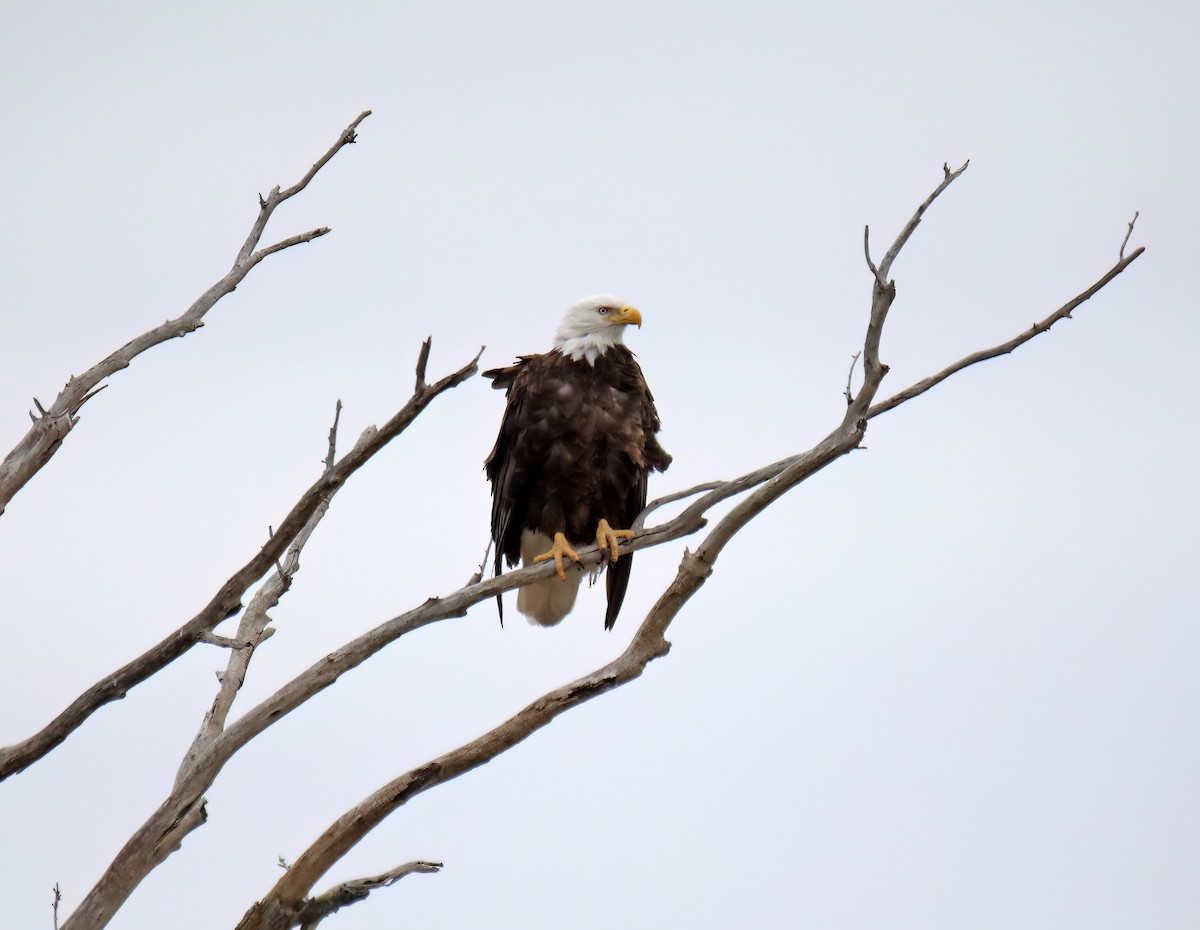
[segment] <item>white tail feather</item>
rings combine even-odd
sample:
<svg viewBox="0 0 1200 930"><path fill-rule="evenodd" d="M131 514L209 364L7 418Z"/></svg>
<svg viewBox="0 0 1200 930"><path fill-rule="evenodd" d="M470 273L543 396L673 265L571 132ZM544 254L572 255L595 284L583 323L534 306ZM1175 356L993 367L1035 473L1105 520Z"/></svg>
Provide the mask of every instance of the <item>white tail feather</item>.
<svg viewBox="0 0 1200 930"><path fill-rule="evenodd" d="M582 572L571 563L566 568L566 580L560 580L555 574L546 580L523 586L518 592L517 609L529 619L530 623L549 627L560 622L573 608L582 578ZM522 565L530 565L535 555L551 550L554 541L546 535L526 530L522 536Z"/></svg>

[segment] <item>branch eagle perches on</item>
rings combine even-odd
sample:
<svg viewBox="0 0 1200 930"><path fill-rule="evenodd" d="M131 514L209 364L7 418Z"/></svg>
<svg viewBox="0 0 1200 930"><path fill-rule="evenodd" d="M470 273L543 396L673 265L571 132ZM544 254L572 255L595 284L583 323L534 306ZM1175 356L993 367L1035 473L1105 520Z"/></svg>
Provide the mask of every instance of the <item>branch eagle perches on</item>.
<svg viewBox="0 0 1200 930"><path fill-rule="evenodd" d="M864 363L864 384L856 397L847 389L847 410L840 424L812 449L730 481L705 484L649 504L635 525L641 526L646 515L667 502L702 495L674 519L644 531L622 548L632 551L696 532L705 526L708 509L730 497L747 495L709 531L696 552L685 552L676 575L637 629L627 649L616 659L593 672L548 693L479 738L389 782L337 819L295 862L269 893L248 911L237 930L284 930L298 924L307 894L319 878L378 824L416 795L478 767L527 738L563 712L639 677L651 661L667 654L671 646L664 636L673 619L709 577L724 546L751 520L795 486L860 445L869 420L917 396L961 369L1010 351L1042 332L1094 295L1142 253L1140 248L1114 266L1100 279L1032 329L1003 344L968 356L880 403L874 403L887 368L878 357L882 330L896 293L894 282L887 278L894 261L932 203L967 167L966 163L956 171L944 166L944 179L904 227L878 267L866 256L874 280L870 318L860 353ZM396 637L434 619L430 614L450 616L498 592L549 574L553 566L541 565L470 585L442 601L432 601L368 634L382 633L390 625ZM580 553L586 568L600 563L600 553L595 547ZM278 693L300 684L306 675L322 673L315 667ZM275 712L287 711L273 701Z"/></svg>

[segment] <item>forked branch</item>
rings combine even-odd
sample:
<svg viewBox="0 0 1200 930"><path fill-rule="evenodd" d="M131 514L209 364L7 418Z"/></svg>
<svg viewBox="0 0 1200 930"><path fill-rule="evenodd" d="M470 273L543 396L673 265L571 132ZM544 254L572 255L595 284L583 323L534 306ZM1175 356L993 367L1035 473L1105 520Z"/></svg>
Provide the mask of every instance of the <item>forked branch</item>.
<svg viewBox="0 0 1200 930"><path fill-rule="evenodd" d="M692 532L704 525L706 509L723 500L756 488L715 524L695 553L685 552L676 576L638 627L626 651L613 662L544 695L484 735L392 780L339 817L300 857L262 900L245 915L237 930L284 930L298 924L307 893L320 877L380 822L416 795L478 767L527 738L567 710L639 677L651 661L667 654L671 646L664 635L683 606L703 585L723 549L751 520L795 486L860 445L869 418L877 409L870 406L884 369L876 358L875 375L852 401L841 423L814 448L731 481L699 486L654 502L647 511L671 500L704 494L672 521L642 532L624 548L632 551ZM441 601L433 599L407 616L409 623L427 609L449 612L492 596L496 592L550 574L549 564L519 570L500 578L471 585ZM890 305L895 288L873 270L875 294L862 353L870 355L872 340L876 348L887 308L877 306L881 299ZM904 228L881 267L890 267L933 199L966 168L944 168L944 180ZM240 721L266 713L273 717L288 710L279 700L291 688L312 686L311 676L336 677L335 672L314 667ZM1119 274L1140 253L1140 249L1067 306L1077 306ZM586 566L591 566L594 548L580 553ZM344 658L361 640L330 658Z"/></svg>
<svg viewBox="0 0 1200 930"><path fill-rule="evenodd" d="M354 141L356 128L371 111L365 111L355 119L334 144L298 183L282 193L276 188L266 200L260 198L260 210L249 234L229 271L195 300L184 313L137 336L80 375L71 377L48 409L35 400L40 415L29 414L33 422L27 433L0 463L0 515L11 500L49 461L78 422L81 407L105 387L100 382L130 365L134 358L163 342L190 334L204 325L204 317L220 299L234 290L254 267L267 256L299 244L309 242L330 232L324 227L289 237L256 252L267 223L276 206L305 188L319 170L345 145Z"/></svg>
<svg viewBox="0 0 1200 930"><path fill-rule="evenodd" d="M1014 337L998 345L969 354L938 372L919 381L907 388L870 407L867 413L867 418L874 418L925 392L951 376L971 366L1012 352L1037 336L1049 331L1056 322L1070 318L1073 311L1088 300L1120 274L1145 251L1145 247L1139 247L1123 258L1091 286L1068 301L1048 316Z"/></svg>
<svg viewBox="0 0 1200 930"><path fill-rule="evenodd" d="M317 881L372 829L414 796L482 765L519 743L564 712L639 677L651 661L668 653L667 631L680 610L703 585L727 543L755 517L799 483L860 446L869 418L928 389L872 406L886 368L878 360L879 337L896 291L886 274L931 202L967 167L953 171L946 166L942 182L909 221L878 268L873 269L872 307L861 352L866 370L863 387L850 401L840 424L811 449L729 481L713 482L669 495L649 505L635 525L642 526L647 515L667 503L694 498L675 518L641 531L621 549L627 552L662 544L705 528L711 508L734 497L742 498L711 527L694 553L685 552L676 575L636 630L627 648L618 658L591 673L546 694L477 739L397 777L337 819L284 873L276 884L242 919L240 930L312 927L339 907L362 899L374 888L386 886L394 872L340 884L321 895L309 897ZM477 581L391 619L327 655L227 727L221 711L182 769L172 794L132 838L67 924L73 930L101 928L144 876L203 821L203 795L229 759L247 743L345 674L403 635L440 620L464 616L470 606L549 575L555 567L548 563ZM1107 284L1142 252L1140 248L1081 295L1016 340L1027 341ZM415 397L440 386L424 386L424 366L429 348L423 347L418 366ZM601 556L594 546L579 552L585 568L600 564ZM370 429L355 450L376 439ZM475 360L457 374L474 371ZM341 468L354 451L332 466ZM276 549L264 572L283 550ZM288 575L287 559L279 576ZM332 451L325 464L329 473Z"/></svg>
<svg viewBox="0 0 1200 930"><path fill-rule="evenodd" d="M211 600L193 617L152 648L87 690L42 730L21 743L0 749L0 780L22 770L58 745L103 705L124 697L130 689L148 678L196 645L220 623L241 611L241 600L247 590L266 574L308 524L309 520L337 489L414 420L436 397L476 374L478 356L453 373L413 393L407 403L380 428L370 427L351 450L318 478L300 498L262 548L220 587ZM423 347L422 354L427 357L428 349Z"/></svg>

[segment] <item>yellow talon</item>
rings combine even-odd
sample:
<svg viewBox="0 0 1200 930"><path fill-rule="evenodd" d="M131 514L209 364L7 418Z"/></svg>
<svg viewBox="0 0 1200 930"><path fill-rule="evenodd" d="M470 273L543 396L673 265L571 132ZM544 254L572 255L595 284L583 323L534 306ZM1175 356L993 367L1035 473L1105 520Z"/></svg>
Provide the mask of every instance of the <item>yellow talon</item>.
<svg viewBox="0 0 1200 930"><path fill-rule="evenodd" d="M535 556L533 560L535 564L552 559L554 560L558 577L562 580L566 578L563 560L564 556L577 563L581 560L578 555L571 547L562 532L556 532L551 550Z"/></svg>
<svg viewBox="0 0 1200 930"><path fill-rule="evenodd" d="M618 530L612 529L605 518L599 521L596 533L597 546L602 550L608 550L611 561L615 562L618 558L618 545L620 539L632 539L635 535L634 531L626 529Z"/></svg>

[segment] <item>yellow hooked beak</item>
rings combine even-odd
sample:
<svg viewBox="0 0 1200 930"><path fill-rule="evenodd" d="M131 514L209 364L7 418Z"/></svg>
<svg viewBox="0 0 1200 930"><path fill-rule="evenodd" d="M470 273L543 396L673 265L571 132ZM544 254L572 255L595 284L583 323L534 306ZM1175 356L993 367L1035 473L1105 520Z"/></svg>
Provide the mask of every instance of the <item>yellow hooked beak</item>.
<svg viewBox="0 0 1200 930"><path fill-rule="evenodd" d="M627 305L619 308L608 319L610 323L617 324L632 324L640 327L642 324L642 317L638 309Z"/></svg>

